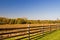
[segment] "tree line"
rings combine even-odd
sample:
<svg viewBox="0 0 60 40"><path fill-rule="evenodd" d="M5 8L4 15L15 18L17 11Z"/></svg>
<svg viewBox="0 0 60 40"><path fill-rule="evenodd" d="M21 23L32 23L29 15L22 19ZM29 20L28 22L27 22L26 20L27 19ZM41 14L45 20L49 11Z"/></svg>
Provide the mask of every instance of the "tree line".
<svg viewBox="0 0 60 40"><path fill-rule="evenodd" d="M17 19L10 18L0 17L0 24L41 24L50 23L48 24L55 23L60 23L60 20L29 20L26 18L15 18Z"/></svg>

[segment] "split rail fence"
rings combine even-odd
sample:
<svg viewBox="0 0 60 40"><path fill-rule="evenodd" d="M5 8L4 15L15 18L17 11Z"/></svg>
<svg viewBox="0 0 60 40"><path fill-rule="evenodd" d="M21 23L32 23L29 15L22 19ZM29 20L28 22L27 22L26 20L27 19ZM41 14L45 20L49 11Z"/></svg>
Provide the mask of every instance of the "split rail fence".
<svg viewBox="0 0 60 40"><path fill-rule="evenodd" d="M10 38L14 38L15 36L15 40L31 40L35 39L34 40L38 38L36 37L40 37L40 34L42 36L48 32L50 33L50 32L60 29L60 25L49 25L43 26L45 25L41 26L29 26L28 24L28 27L24 27L16 28L0 28L0 40L9 39ZM18 36L19 36L19 37L18 38Z"/></svg>

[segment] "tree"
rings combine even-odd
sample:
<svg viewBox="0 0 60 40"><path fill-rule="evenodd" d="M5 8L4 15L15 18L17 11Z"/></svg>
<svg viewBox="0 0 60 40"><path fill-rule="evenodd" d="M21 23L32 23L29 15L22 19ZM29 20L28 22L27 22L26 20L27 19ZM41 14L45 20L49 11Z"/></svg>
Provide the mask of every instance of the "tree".
<svg viewBox="0 0 60 40"><path fill-rule="evenodd" d="M26 24L26 21L25 20L21 18L17 18L17 24Z"/></svg>

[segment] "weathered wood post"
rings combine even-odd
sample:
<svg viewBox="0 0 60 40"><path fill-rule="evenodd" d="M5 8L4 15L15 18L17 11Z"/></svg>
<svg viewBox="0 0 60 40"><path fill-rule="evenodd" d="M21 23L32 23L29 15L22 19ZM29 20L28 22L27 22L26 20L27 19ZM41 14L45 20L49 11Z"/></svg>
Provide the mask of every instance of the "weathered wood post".
<svg viewBox="0 0 60 40"><path fill-rule="evenodd" d="M56 25L56 29L57 31L59 27L57 23Z"/></svg>
<svg viewBox="0 0 60 40"><path fill-rule="evenodd" d="M30 25L28 23L28 36L29 34L28 39L31 40L30 37Z"/></svg>
<svg viewBox="0 0 60 40"><path fill-rule="evenodd" d="M50 32L49 30L50 33L52 31L51 26L49 23L49 28Z"/></svg>
<svg viewBox="0 0 60 40"><path fill-rule="evenodd" d="M44 23L42 26L42 35L44 35Z"/></svg>

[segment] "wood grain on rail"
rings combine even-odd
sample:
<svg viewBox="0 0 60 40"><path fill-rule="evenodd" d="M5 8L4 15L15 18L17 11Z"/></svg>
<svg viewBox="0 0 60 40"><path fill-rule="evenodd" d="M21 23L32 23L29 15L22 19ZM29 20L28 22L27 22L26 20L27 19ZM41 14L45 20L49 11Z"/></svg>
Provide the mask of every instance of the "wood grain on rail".
<svg viewBox="0 0 60 40"><path fill-rule="evenodd" d="M38 26L47 26L51 25L55 25L57 24L9 24L11 25L7 24L5 25L0 25L0 28L19 28L24 27L28 27L28 25L30 25L30 27L33 26L31 27Z"/></svg>

